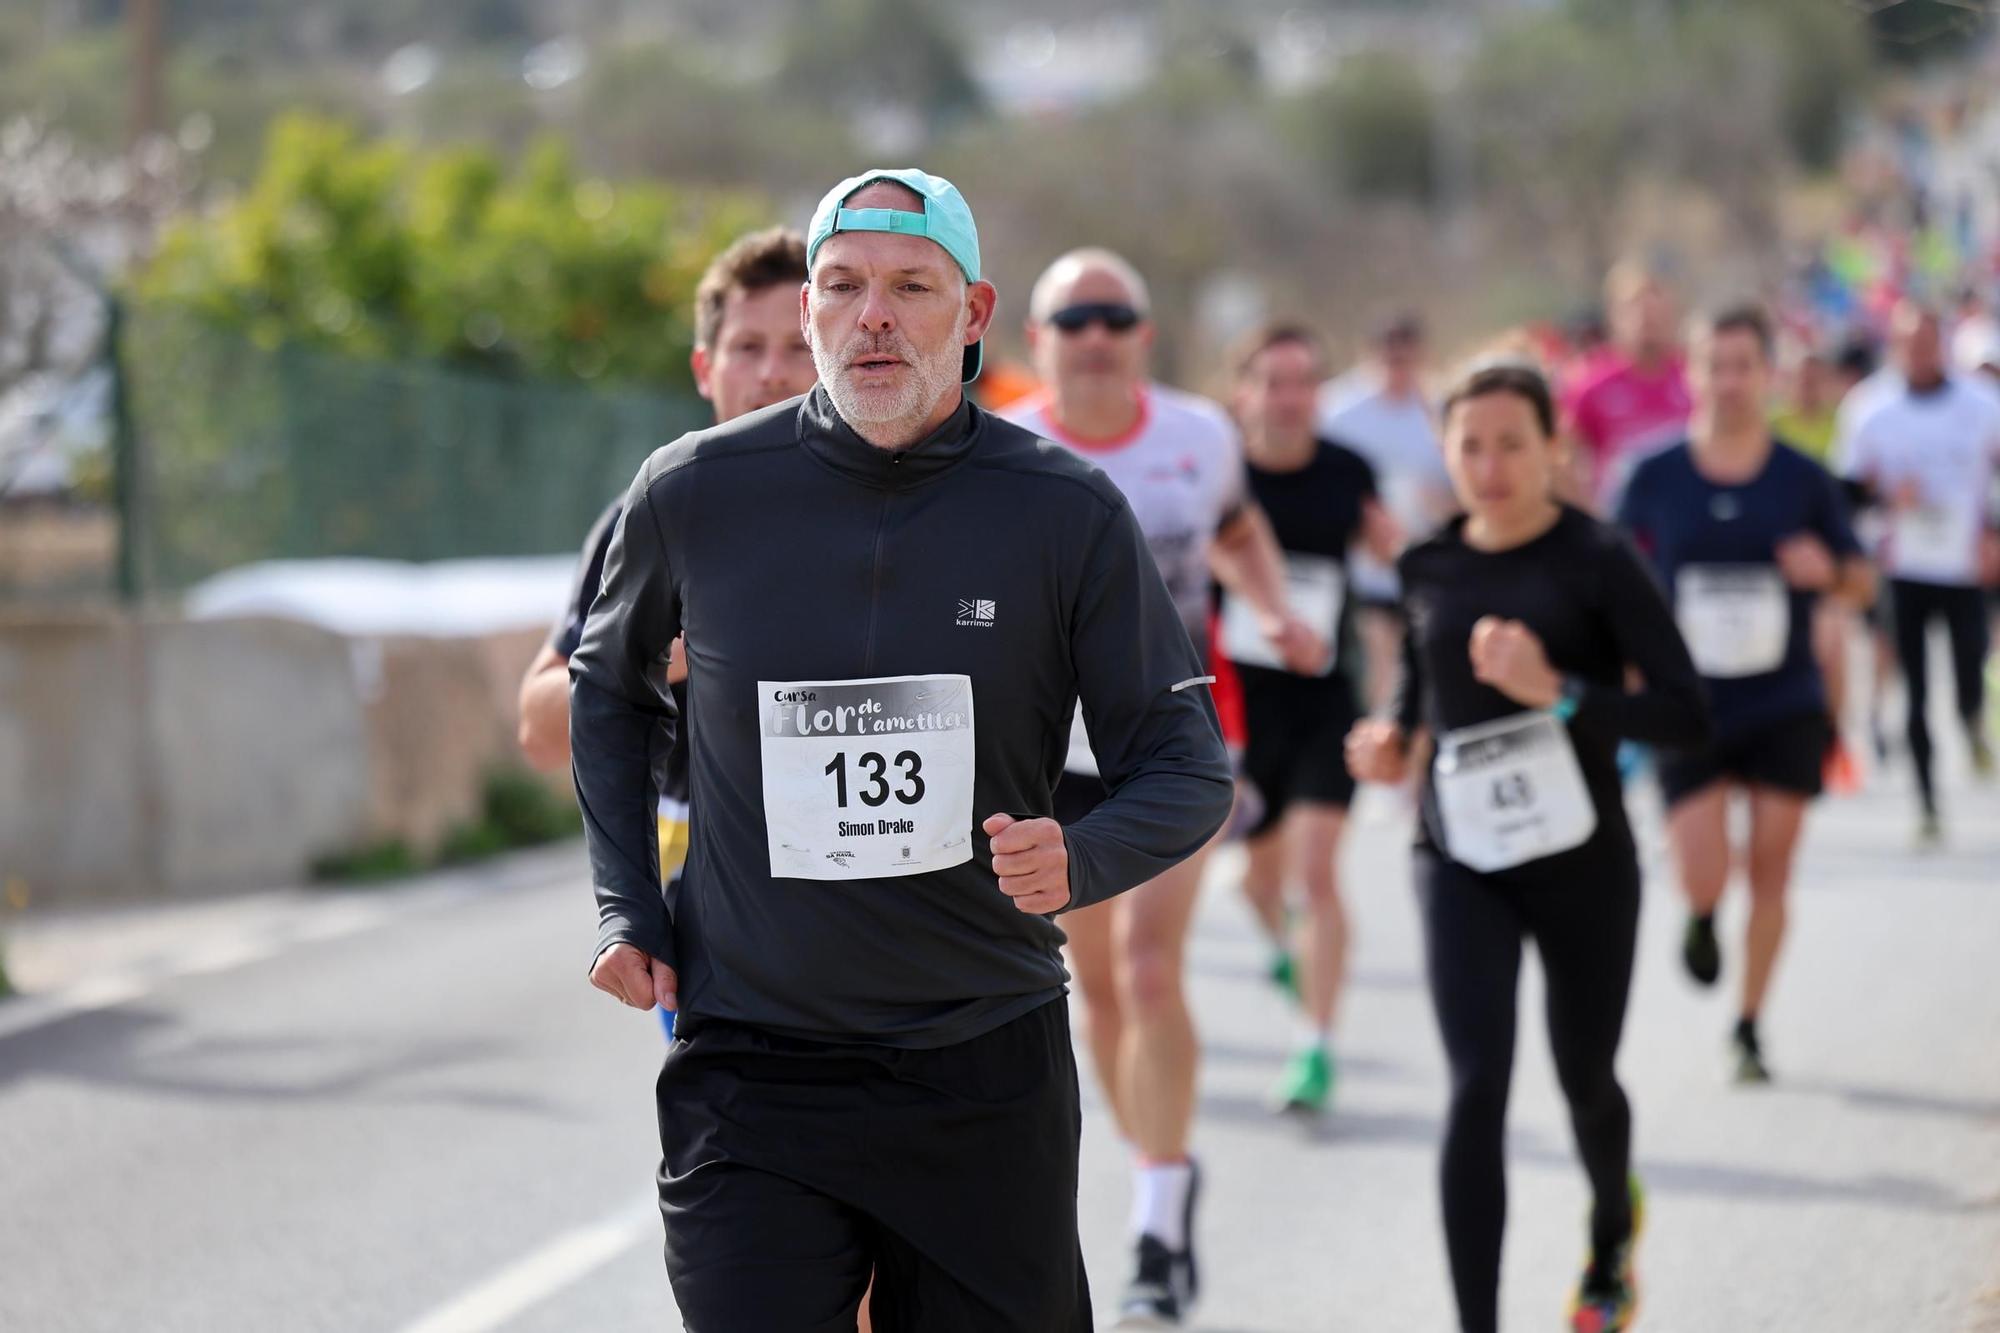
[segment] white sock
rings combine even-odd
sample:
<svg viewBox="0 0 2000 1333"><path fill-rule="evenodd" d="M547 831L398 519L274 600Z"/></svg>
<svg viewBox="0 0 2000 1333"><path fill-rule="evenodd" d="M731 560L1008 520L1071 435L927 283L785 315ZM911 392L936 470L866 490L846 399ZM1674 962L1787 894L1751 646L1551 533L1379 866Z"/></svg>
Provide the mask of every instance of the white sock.
<svg viewBox="0 0 2000 1333"><path fill-rule="evenodd" d="M1186 1209L1194 1168L1187 1162L1172 1164L1137 1167L1131 1229L1135 1235L1151 1235L1171 1250L1179 1251L1187 1248Z"/></svg>
<svg viewBox="0 0 2000 1333"><path fill-rule="evenodd" d="M1296 1049L1303 1051L1315 1049L1325 1051L1330 1050L1331 1042L1330 1029L1319 1026L1309 1019L1301 1017L1297 1022L1295 1034Z"/></svg>

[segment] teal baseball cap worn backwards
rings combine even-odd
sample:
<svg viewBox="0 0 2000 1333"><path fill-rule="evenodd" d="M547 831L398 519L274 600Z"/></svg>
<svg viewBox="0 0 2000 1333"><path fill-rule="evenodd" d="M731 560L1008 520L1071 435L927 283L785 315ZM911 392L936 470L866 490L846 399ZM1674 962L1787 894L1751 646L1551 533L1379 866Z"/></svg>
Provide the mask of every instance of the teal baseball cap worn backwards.
<svg viewBox="0 0 2000 1333"><path fill-rule="evenodd" d="M956 263L968 283L980 281L981 271L978 237L973 215L960 192L950 181L915 168L876 169L845 179L824 196L814 213L807 238L807 260L809 269L820 247L835 233L845 231L875 231L924 237L937 243ZM881 208L848 209L844 203L867 185L884 181L902 185L923 199L923 212ZM974 343L964 349L962 381L969 383L979 375L982 361L982 343Z"/></svg>

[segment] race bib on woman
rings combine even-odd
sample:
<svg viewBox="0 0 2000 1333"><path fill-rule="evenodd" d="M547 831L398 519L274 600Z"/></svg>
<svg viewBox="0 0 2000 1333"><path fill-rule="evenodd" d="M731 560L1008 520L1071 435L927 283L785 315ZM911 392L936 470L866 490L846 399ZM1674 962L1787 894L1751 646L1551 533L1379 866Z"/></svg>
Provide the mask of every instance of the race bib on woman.
<svg viewBox="0 0 2000 1333"><path fill-rule="evenodd" d="M775 877L840 880L903 876L950 868L971 859L975 755L973 691L967 675L938 675L831 681L762 682L758 685L765 816L771 873Z"/></svg>
<svg viewBox="0 0 2000 1333"><path fill-rule="evenodd" d="M1453 859L1478 872L1500 871L1583 845L1597 828L1596 812L1565 725L1548 712L1532 712L1446 733L1440 739L1433 769L1433 788L1443 826L1445 849Z"/></svg>
<svg viewBox="0 0 2000 1333"><path fill-rule="evenodd" d="M1786 586L1777 567L1758 564L1684 566L1676 576L1676 618L1697 670L1705 677L1720 679L1760 675L1776 670L1784 661L1790 633L1790 603Z"/></svg>

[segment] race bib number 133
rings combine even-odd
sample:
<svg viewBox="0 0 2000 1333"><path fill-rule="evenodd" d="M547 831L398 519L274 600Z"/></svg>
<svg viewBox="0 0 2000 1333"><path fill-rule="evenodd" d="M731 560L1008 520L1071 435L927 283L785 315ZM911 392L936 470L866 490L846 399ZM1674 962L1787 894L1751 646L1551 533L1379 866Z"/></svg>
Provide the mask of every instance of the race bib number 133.
<svg viewBox="0 0 2000 1333"><path fill-rule="evenodd" d="M759 702L764 804L771 872L776 877L834 880L903 876L948 868L971 860L975 747L972 687L967 675L939 675L835 681L759 682Z"/></svg>

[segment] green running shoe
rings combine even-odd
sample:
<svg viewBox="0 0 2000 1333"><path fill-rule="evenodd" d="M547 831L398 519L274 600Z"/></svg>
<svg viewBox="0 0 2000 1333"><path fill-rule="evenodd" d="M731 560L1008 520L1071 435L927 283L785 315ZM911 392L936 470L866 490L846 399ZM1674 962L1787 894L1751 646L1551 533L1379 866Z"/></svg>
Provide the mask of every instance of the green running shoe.
<svg viewBox="0 0 2000 1333"><path fill-rule="evenodd" d="M1985 676L1987 707L1987 729L1992 740L2000 741L2000 655L1996 655L1987 662Z"/></svg>
<svg viewBox="0 0 2000 1333"><path fill-rule="evenodd" d="M1274 1090L1273 1103L1279 1111L1322 1112L1331 1101L1336 1079L1334 1058L1327 1049L1315 1046L1299 1052L1288 1063Z"/></svg>
<svg viewBox="0 0 2000 1333"><path fill-rule="evenodd" d="M1636 1248L1644 1227L1645 1192L1635 1176L1629 1180L1632 1214L1631 1235L1608 1256L1593 1256L1572 1296L1569 1311L1570 1333L1619 1333L1632 1327L1638 1311L1639 1295L1635 1264Z"/></svg>
<svg viewBox="0 0 2000 1333"><path fill-rule="evenodd" d="M1270 982L1296 1003L1303 998L1298 978L1296 963L1290 951L1280 951L1273 958L1268 970L1268 975Z"/></svg>

